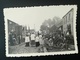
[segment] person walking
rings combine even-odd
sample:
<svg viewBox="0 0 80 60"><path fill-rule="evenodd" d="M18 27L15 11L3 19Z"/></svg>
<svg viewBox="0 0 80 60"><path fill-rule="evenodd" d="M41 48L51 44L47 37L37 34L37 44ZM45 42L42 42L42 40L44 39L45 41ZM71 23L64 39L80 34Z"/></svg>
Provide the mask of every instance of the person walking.
<svg viewBox="0 0 80 60"><path fill-rule="evenodd" d="M35 46L35 34L33 32L31 35L31 46Z"/></svg>
<svg viewBox="0 0 80 60"><path fill-rule="evenodd" d="M40 45L39 40L39 36L36 36L35 43L36 41L36 47L38 47Z"/></svg>
<svg viewBox="0 0 80 60"><path fill-rule="evenodd" d="M25 39L25 43L26 43L25 47L28 47L29 45L30 40L28 35L26 35Z"/></svg>

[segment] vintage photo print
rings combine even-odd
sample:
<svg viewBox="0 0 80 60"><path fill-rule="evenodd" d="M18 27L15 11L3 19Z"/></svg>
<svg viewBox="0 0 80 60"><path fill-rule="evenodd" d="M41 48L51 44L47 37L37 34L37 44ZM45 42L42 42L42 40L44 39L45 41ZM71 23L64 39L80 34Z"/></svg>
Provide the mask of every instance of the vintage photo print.
<svg viewBox="0 0 80 60"><path fill-rule="evenodd" d="M26 7L15 7L5 8L3 9L5 26L5 48L6 52L5 53L7 57L19 57L26 56L24 57L31 56L38 56L55 55L60 55L73 54L78 53L77 42L77 38L76 33L77 35L76 28L77 11L77 5L52 5L50 6L42 6Z"/></svg>

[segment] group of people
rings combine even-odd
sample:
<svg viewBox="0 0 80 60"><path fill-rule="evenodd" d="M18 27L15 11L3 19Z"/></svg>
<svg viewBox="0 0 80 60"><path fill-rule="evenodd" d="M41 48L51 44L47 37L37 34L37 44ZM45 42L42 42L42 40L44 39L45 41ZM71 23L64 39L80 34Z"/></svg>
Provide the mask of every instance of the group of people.
<svg viewBox="0 0 80 60"><path fill-rule="evenodd" d="M70 47L68 46L72 44L73 46L74 44L74 40L72 35L68 33L64 36L65 35L61 35L60 37L60 34L50 35L49 34L45 35L32 33L33 34L27 34L25 38L25 47L31 46L32 47L36 46L38 48L38 52L45 52L50 50L54 50L54 47L62 49L67 49ZM9 40L11 45L14 45L14 43L16 40L16 34L15 33L13 34L14 33L9 33ZM13 41L14 41L14 42L13 43ZM16 43L17 43L17 42L16 41Z"/></svg>
<svg viewBox="0 0 80 60"><path fill-rule="evenodd" d="M36 35L34 33L30 35L28 34L28 35L26 35L26 37L25 37L25 42L26 44L25 45L27 47L27 46L36 46L38 48L38 52L45 52L48 51L49 46L52 47L53 46L53 42L51 38L50 39L48 37L45 37L44 35L40 34L39 35ZM50 45L48 46L48 45Z"/></svg>
<svg viewBox="0 0 80 60"><path fill-rule="evenodd" d="M16 38L16 33L14 32L9 32L9 45L14 46L12 45L18 44L16 40L17 36Z"/></svg>
<svg viewBox="0 0 80 60"><path fill-rule="evenodd" d="M71 35L68 31L65 35L61 34L56 34L53 40L54 42L54 47L58 48L63 50L64 48L66 50L71 49L70 45L74 45L74 40L73 35Z"/></svg>
<svg viewBox="0 0 80 60"><path fill-rule="evenodd" d="M36 36L35 36L34 32L33 34L27 34L25 38L25 41L26 45L24 46L38 46L39 45L38 40L39 42L39 38Z"/></svg>

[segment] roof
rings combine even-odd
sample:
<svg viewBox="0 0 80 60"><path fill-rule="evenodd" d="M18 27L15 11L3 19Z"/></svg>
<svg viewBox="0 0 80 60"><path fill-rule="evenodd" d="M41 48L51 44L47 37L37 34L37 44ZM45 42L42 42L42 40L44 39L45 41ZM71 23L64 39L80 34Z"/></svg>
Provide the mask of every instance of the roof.
<svg viewBox="0 0 80 60"><path fill-rule="evenodd" d="M73 8L65 14L62 18L64 18L67 14L73 10Z"/></svg>

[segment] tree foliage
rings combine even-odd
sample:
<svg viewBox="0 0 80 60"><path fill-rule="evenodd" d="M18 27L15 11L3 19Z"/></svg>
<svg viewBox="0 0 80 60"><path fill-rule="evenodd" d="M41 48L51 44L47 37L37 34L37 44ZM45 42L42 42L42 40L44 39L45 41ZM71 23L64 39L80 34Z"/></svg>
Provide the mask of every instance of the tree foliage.
<svg viewBox="0 0 80 60"><path fill-rule="evenodd" d="M48 29L49 29L50 32L54 32L52 31L57 29L56 24L57 26L58 22L60 22L61 19L58 17L54 17L53 19L49 19L44 21L41 26L41 28L40 26L41 31Z"/></svg>

